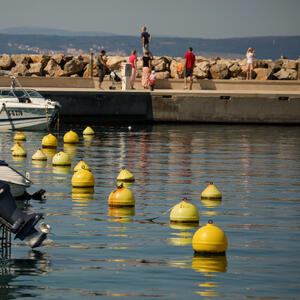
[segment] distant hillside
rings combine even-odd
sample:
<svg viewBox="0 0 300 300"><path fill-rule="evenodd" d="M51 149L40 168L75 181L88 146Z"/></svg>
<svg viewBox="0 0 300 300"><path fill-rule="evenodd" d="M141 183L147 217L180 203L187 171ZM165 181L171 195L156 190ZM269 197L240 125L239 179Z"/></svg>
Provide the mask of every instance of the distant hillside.
<svg viewBox="0 0 300 300"><path fill-rule="evenodd" d="M113 36L114 34L106 32L83 31L76 31L57 29L50 28L30 27L9 27L11 28L0 29L0 33L2 34L27 35L49 35L70 36Z"/></svg>
<svg viewBox="0 0 300 300"><path fill-rule="evenodd" d="M151 47L152 55L162 56L183 57L189 45L193 47L196 54L207 57L218 56L226 58L239 58L244 57L248 47L252 47L256 50L257 58L264 59L276 59L283 55L284 56L291 59L297 59L300 54L300 36L276 37L258 37L244 38L214 39L159 37L153 36ZM39 54L48 54L61 53L75 55L89 53L91 48L97 54L101 49L105 49L109 55L116 55L125 56L129 55L132 49L137 49L139 55L142 53L140 36L89 36L85 35L79 36L70 36L38 34L0 34L0 53L15 54L22 53Z"/></svg>

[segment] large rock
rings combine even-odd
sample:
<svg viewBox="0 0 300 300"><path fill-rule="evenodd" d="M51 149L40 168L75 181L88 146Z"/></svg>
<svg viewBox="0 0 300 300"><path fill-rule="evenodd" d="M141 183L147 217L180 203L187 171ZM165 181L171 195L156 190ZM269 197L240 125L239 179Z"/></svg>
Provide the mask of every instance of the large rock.
<svg viewBox="0 0 300 300"><path fill-rule="evenodd" d="M128 59L124 57L116 56L111 56L113 57L108 57L107 61L107 65L109 68L109 69L113 71L114 70L120 70L122 65L122 63L127 62L128 64Z"/></svg>
<svg viewBox="0 0 300 300"><path fill-rule="evenodd" d="M210 71L211 77L214 79L227 79L229 76L229 71L226 65L227 64L216 64L212 66L211 65Z"/></svg>
<svg viewBox="0 0 300 300"><path fill-rule="evenodd" d="M90 64L87 64L84 69L83 78L89 78L90 76ZM98 68L97 70L96 65L94 62L93 69L93 77L98 77Z"/></svg>
<svg viewBox="0 0 300 300"><path fill-rule="evenodd" d="M269 68L269 61L265 60L256 60L255 63L255 67L258 68Z"/></svg>
<svg viewBox="0 0 300 300"><path fill-rule="evenodd" d="M31 76L33 75L42 76L43 74L43 64L40 62L36 63L34 63L30 64L30 67L27 73L27 74Z"/></svg>
<svg viewBox="0 0 300 300"><path fill-rule="evenodd" d="M284 60L283 65L282 63L282 68L287 69L292 69L297 70L298 68L298 62L294 60Z"/></svg>
<svg viewBox="0 0 300 300"><path fill-rule="evenodd" d="M292 69L281 69L281 70L275 73L274 76L275 77L280 80L296 80L297 78L297 71Z"/></svg>
<svg viewBox="0 0 300 300"><path fill-rule="evenodd" d="M178 65L179 63L182 67L183 69L185 61L185 60L181 58L176 58L172 60L170 64L170 76L173 78L178 78L181 76L178 76Z"/></svg>
<svg viewBox="0 0 300 300"><path fill-rule="evenodd" d="M6 54L2 54L4 55L0 55L0 69L6 70L10 69L13 63L13 62L10 56Z"/></svg>
<svg viewBox="0 0 300 300"><path fill-rule="evenodd" d="M165 79L170 78L170 72L168 71L164 71L162 72L156 72L156 79Z"/></svg>
<svg viewBox="0 0 300 300"><path fill-rule="evenodd" d="M73 58L73 59L67 62L64 66L64 71L66 72L66 76L70 76L74 74L77 74L83 72L85 65L85 64L81 59L77 58Z"/></svg>
<svg viewBox="0 0 300 300"><path fill-rule="evenodd" d="M267 68L255 68L254 71L256 75L255 80L269 80L273 78L273 70L271 68L265 69Z"/></svg>
<svg viewBox="0 0 300 300"><path fill-rule="evenodd" d="M28 71L28 70L25 64L18 64L12 68L11 71L15 76L26 76Z"/></svg>
<svg viewBox="0 0 300 300"><path fill-rule="evenodd" d="M50 56L48 55L30 55L30 56L32 63L42 63L43 67L45 67L50 59Z"/></svg>
<svg viewBox="0 0 300 300"><path fill-rule="evenodd" d="M205 79L209 78L209 73L202 70L198 67L197 66L194 68L193 75L198 79Z"/></svg>
<svg viewBox="0 0 300 300"><path fill-rule="evenodd" d="M50 76L51 77L58 77L65 76L66 74L61 68L59 64L54 59L50 59L46 67L44 68L44 72Z"/></svg>
<svg viewBox="0 0 300 300"><path fill-rule="evenodd" d="M52 54L51 59L55 60L58 65L63 66L67 60L66 61L66 56L62 54L55 54L57 55L53 55ZM71 57L70 61L72 59Z"/></svg>
<svg viewBox="0 0 300 300"><path fill-rule="evenodd" d="M167 64L165 60L160 58L158 59L153 59L151 63L154 68L156 72L166 71L167 69Z"/></svg>
<svg viewBox="0 0 300 300"><path fill-rule="evenodd" d="M27 68L32 61L31 58L29 55L20 54L16 54L18 55L11 55L11 57L13 61L15 64L16 65L20 64L24 64Z"/></svg>
<svg viewBox="0 0 300 300"><path fill-rule="evenodd" d="M235 62L235 63L231 65L229 69L231 77L236 77L240 76L240 75L242 71L242 69L240 65L238 64L240 63Z"/></svg>

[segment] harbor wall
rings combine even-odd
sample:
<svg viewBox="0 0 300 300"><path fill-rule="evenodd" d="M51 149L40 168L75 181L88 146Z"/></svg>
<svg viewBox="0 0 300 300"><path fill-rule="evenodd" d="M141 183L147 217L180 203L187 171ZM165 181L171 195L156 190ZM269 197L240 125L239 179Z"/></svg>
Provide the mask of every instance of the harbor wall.
<svg viewBox="0 0 300 300"><path fill-rule="evenodd" d="M267 94L261 95L253 93L221 93L217 92L211 93L178 93L170 91L162 92L123 92L119 91L105 92L78 92L49 91L45 90L41 92L46 96L58 101L62 104L61 114L63 121L73 123L100 122L136 122L140 121L145 122L194 122L225 123L248 123L271 124L300 124L300 95L276 94Z"/></svg>
<svg viewBox="0 0 300 300"><path fill-rule="evenodd" d="M103 85L107 90L103 91L95 89L98 79L88 78L55 78L21 77L20 80L23 86L37 89L45 96L60 102L62 106L60 114L62 121L74 123L87 122L197 122L228 123L290 124L300 124L300 86L299 81L273 81L219 80L197 80L192 91L183 91L183 80L173 79L167 79L158 81L159 88L152 92L138 89L141 81L137 80L137 91L121 91L119 85L116 90L108 90L111 81L105 81ZM10 79L0 76L0 87L10 87Z"/></svg>

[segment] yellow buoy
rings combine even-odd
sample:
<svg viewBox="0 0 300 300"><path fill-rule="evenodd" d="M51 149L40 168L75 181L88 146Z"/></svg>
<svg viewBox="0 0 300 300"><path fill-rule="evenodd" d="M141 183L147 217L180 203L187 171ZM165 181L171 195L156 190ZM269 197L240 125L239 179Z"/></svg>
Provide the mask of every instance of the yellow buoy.
<svg viewBox="0 0 300 300"><path fill-rule="evenodd" d="M63 139L64 141L64 143L71 144L77 144L79 142L79 138L77 134L77 133L72 130L71 130L65 134Z"/></svg>
<svg viewBox="0 0 300 300"><path fill-rule="evenodd" d="M71 160L68 154L64 152L60 151L61 152L56 153L53 158L52 161L53 166L71 166Z"/></svg>
<svg viewBox="0 0 300 300"><path fill-rule="evenodd" d="M24 148L18 143L17 144L17 145L12 152L12 156L25 157L27 156L27 154Z"/></svg>
<svg viewBox="0 0 300 300"><path fill-rule="evenodd" d="M212 220L209 220L207 225L206 225L202 227L197 230L193 237L193 241L192 242L195 253L219 253L224 254L227 249L227 238L225 234L221 229L214 225Z"/></svg>
<svg viewBox="0 0 300 300"><path fill-rule="evenodd" d="M94 177L91 171L84 169L79 169L77 172L76 171L72 177L72 184L73 188L89 188L94 187L95 182Z"/></svg>
<svg viewBox="0 0 300 300"><path fill-rule="evenodd" d="M83 134L84 135L94 135L95 133L93 129L89 126L88 126L84 129Z"/></svg>
<svg viewBox="0 0 300 300"><path fill-rule="evenodd" d="M194 205L190 203L186 200L183 200L183 201L179 203L173 207L170 213L170 220L171 222L175 222L186 223L184 222L191 223L198 223L199 221L199 215L198 210Z"/></svg>
<svg viewBox="0 0 300 300"><path fill-rule="evenodd" d="M11 150L10 148L11 152L12 152L20 147L22 147L22 145L18 142L17 143L16 142L12 148L11 146Z"/></svg>
<svg viewBox="0 0 300 300"><path fill-rule="evenodd" d="M222 195L221 193L216 187L213 183L210 183L205 189L202 193L201 196L202 199L222 199Z"/></svg>
<svg viewBox="0 0 300 300"><path fill-rule="evenodd" d="M135 204L135 198L133 194L130 190L126 188L122 185L119 185L115 190L110 193L109 198L109 206L134 206Z"/></svg>
<svg viewBox="0 0 300 300"><path fill-rule="evenodd" d="M84 169L90 171L90 168L87 163L84 162L86 161L80 160L76 166L74 168L74 172L76 172L81 169Z"/></svg>
<svg viewBox="0 0 300 300"><path fill-rule="evenodd" d="M47 135L43 137L42 142L42 147L45 148L57 148L58 142L56 137L50 133L50 134Z"/></svg>
<svg viewBox="0 0 300 300"><path fill-rule="evenodd" d="M26 136L20 131L16 133L14 137L14 140L17 141L26 141Z"/></svg>
<svg viewBox="0 0 300 300"><path fill-rule="evenodd" d="M45 161L47 161L47 156L45 155L41 149L38 149L32 156L32 160Z"/></svg>
<svg viewBox="0 0 300 300"><path fill-rule="evenodd" d="M124 181L131 182L135 181L134 175L127 170L123 167L119 174L117 178L117 181Z"/></svg>

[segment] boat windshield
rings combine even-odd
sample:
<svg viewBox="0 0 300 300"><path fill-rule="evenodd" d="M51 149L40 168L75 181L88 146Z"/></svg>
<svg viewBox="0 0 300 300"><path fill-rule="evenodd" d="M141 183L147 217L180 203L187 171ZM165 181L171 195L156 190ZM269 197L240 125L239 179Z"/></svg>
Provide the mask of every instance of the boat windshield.
<svg viewBox="0 0 300 300"><path fill-rule="evenodd" d="M38 91L34 90L27 90L25 91L29 94L30 98L44 98Z"/></svg>
<svg viewBox="0 0 300 300"><path fill-rule="evenodd" d="M12 90L0 90L0 94L1 96L10 97L16 97L13 92Z"/></svg>

